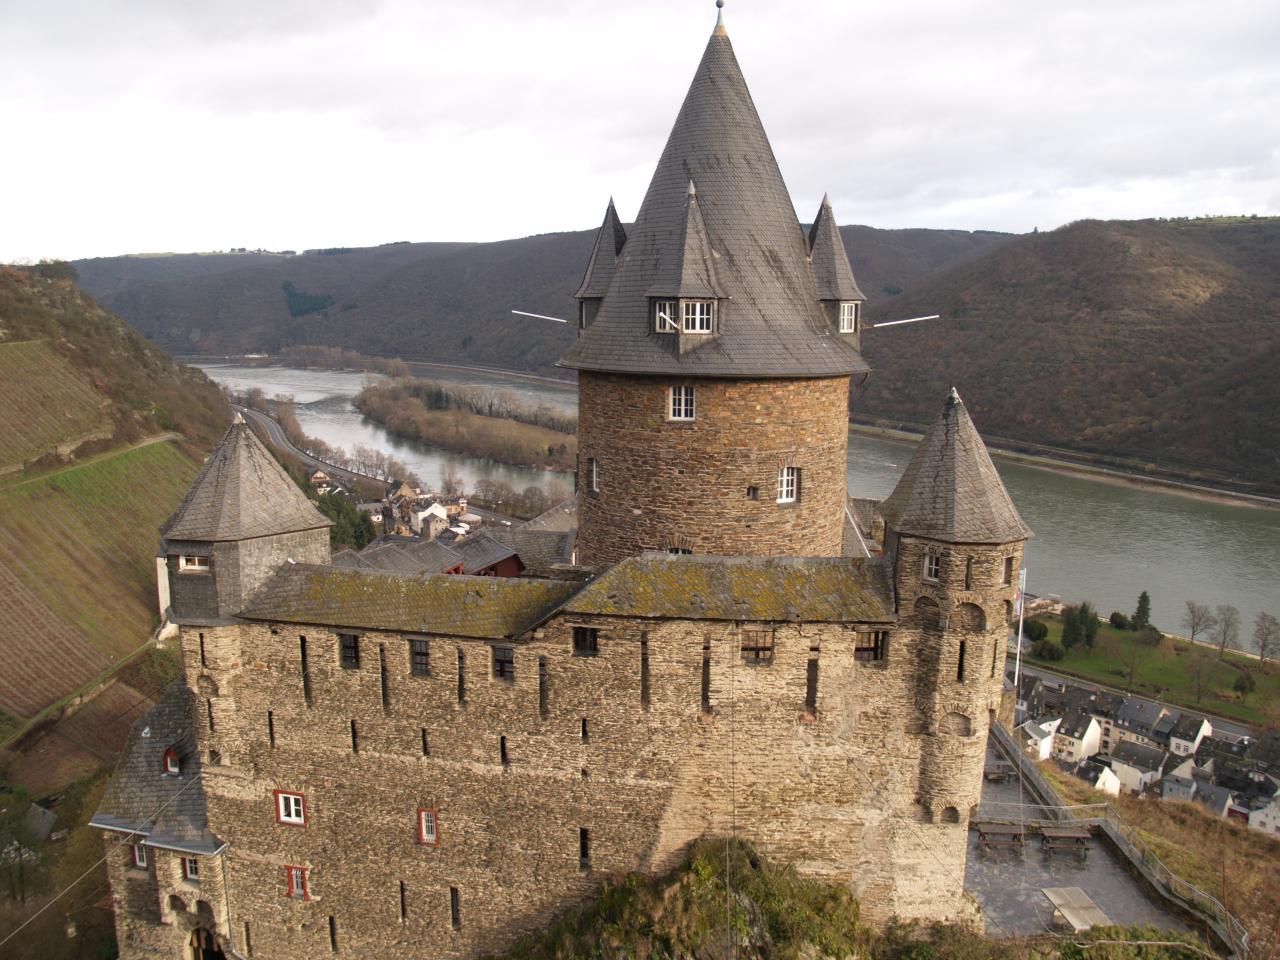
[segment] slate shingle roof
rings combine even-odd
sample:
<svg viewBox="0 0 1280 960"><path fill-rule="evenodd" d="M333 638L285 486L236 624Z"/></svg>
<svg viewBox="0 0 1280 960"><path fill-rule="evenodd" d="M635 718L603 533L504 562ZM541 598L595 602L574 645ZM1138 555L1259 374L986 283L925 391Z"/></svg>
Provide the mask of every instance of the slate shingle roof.
<svg viewBox="0 0 1280 960"><path fill-rule="evenodd" d="M161 528L162 535L169 540L201 541L212 542L238 540L329 527L332 523L319 512L238 415L194 482L177 510Z"/></svg>
<svg viewBox="0 0 1280 960"><path fill-rule="evenodd" d="M451 575L427 576L399 576L373 571L334 568L328 565L290 564L268 581L240 614L243 619L397 631L499 639L516 637L576 589L576 584L560 581Z"/></svg>
<svg viewBox="0 0 1280 960"><path fill-rule="evenodd" d="M571 564L573 557L574 535L571 531L566 532L551 530L497 527L491 531L492 537L510 547L525 565L525 574L534 577L546 575L556 565Z"/></svg>
<svg viewBox="0 0 1280 960"><path fill-rule="evenodd" d="M209 831L200 757L192 736L194 697L181 678L172 683L156 704L135 722L114 776L89 824L94 827L141 834L147 844L198 854L214 854L226 844ZM172 746L180 757L180 776L168 776L162 773L163 754Z"/></svg>
<svg viewBox="0 0 1280 960"><path fill-rule="evenodd" d="M574 297L581 298L604 298L615 270L616 260L626 241L627 234L617 215L613 200L610 198L602 225L598 230L583 280Z"/></svg>
<svg viewBox="0 0 1280 960"><path fill-rule="evenodd" d="M451 551L460 555L464 564L464 573L469 575L478 573L500 562L516 555L515 549L486 534L480 534L455 544Z"/></svg>
<svg viewBox="0 0 1280 960"><path fill-rule="evenodd" d="M787 558L715 557L646 553L621 561L572 597L563 608L570 613L663 618L769 621L845 622L890 622L895 620L887 567L879 561L838 558Z"/></svg>
<svg viewBox="0 0 1280 960"><path fill-rule="evenodd" d="M880 507L887 525L898 532L953 543L1005 543L1024 540L1032 536L1009 496L974 425L957 393L953 388L941 412L928 431L889 498Z"/></svg>
<svg viewBox="0 0 1280 960"><path fill-rule="evenodd" d="M838 335L823 313L805 236L727 35L719 28L710 39L622 252L596 319L561 360L561 365L582 370L726 377L770 377L843 376L869 369L856 348ZM697 184L697 206L712 250L716 284L726 299L720 302L717 335L681 354L678 336L653 333L648 297L684 241L690 179Z"/></svg>
<svg viewBox="0 0 1280 960"><path fill-rule="evenodd" d="M560 532L575 532L578 525L578 511L577 496L567 499L534 518L521 525L518 529L527 530L550 530Z"/></svg>
<svg viewBox="0 0 1280 960"><path fill-rule="evenodd" d="M857 286L829 199L825 194L818 213L809 231L810 259L820 299L836 301L866 300Z"/></svg>
<svg viewBox="0 0 1280 960"><path fill-rule="evenodd" d="M1157 748L1147 746L1128 741L1121 741L1111 750L1111 756L1114 760L1143 771L1150 772L1157 772L1161 769L1164 758L1164 751Z"/></svg>

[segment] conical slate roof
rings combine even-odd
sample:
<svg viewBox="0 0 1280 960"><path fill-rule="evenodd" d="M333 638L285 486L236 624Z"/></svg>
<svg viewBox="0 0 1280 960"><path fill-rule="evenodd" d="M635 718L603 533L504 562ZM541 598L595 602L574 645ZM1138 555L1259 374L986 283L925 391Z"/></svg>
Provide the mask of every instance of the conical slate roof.
<svg viewBox="0 0 1280 960"><path fill-rule="evenodd" d="M203 468L175 513L161 528L162 535L169 540L224 541L240 540L331 526L331 522L320 513L253 433L238 414L235 420Z"/></svg>
<svg viewBox="0 0 1280 960"><path fill-rule="evenodd" d="M834 301L866 300L857 286L843 242L828 197L824 194L821 206L809 232L810 259L820 299Z"/></svg>
<svg viewBox="0 0 1280 960"><path fill-rule="evenodd" d="M649 293L650 297L705 298L719 298L725 295L716 280L714 256L697 200L696 188L692 180L688 188L683 221L678 242L664 250Z"/></svg>
<svg viewBox="0 0 1280 960"><path fill-rule="evenodd" d="M854 345L841 338L823 316L806 239L726 32L719 25L708 43L595 320L563 357L561 365L582 370L731 377L847 375L869 369ZM684 243L688 183L697 183L697 204L712 252L716 280L722 291L716 335L682 355L678 337L653 333L649 304L668 259Z"/></svg>
<svg viewBox="0 0 1280 960"><path fill-rule="evenodd" d="M575 298L604 298L615 270L616 260L626 242L627 234L617 215L613 200L610 198L604 219L597 233L593 248L583 280L576 294Z"/></svg>
<svg viewBox="0 0 1280 960"><path fill-rule="evenodd" d="M962 401L953 387L939 417L933 423L889 498L880 507L887 526L899 533L955 543L1004 543L1025 540L1032 535L1010 498Z"/></svg>

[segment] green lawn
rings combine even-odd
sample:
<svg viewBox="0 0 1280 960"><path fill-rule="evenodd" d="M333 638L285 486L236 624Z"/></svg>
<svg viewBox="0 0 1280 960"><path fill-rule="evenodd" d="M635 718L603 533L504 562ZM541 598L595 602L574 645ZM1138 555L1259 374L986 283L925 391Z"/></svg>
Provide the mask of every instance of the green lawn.
<svg viewBox="0 0 1280 960"><path fill-rule="evenodd" d="M1191 661L1190 643L1167 638L1157 647L1142 647L1133 691L1174 704L1216 713L1252 724L1262 724L1280 703L1280 666L1274 663L1261 667L1257 660L1228 652L1224 660L1218 662L1216 649L1202 648L1211 658L1210 681L1201 701L1197 703L1188 667ZM1128 670L1124 655L1133 633L1102 624L1092 650L1080 645L1068 651L1061 661L1049 661L1029 656L1028 661L1122 689L1128 689ZM1257 687L1243 703L1232 687L1242 668L1254 674ZM1057 616L1035 617L1047 625L1050 637L1060 641L1063 621Z"/></svg>

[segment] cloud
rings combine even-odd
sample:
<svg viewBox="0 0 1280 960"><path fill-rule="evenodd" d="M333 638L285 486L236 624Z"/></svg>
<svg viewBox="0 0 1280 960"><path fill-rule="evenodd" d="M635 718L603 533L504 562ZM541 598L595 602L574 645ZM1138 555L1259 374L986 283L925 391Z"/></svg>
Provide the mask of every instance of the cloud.
<svg viewBox="0 0 1280 960"><path fill-rule="evenodd" d="M0 259L236 246L291 248L404 239L492 239L595 225L610 194L626 219L634 215L715 17L711 1L657 0L643 5L421 2L412 0L175 4L158 0L0 6L0 110L21 148L0 153L0 178L21 186L6 205ZM731 0L725 12L733 40L802 219L829 190L842 223L1025 230L1082 218L1280 211L1280 114L1272 103L1280 82L1280 7L1260 0L1223 0L1208 15L1201 2L1139 0L1029 5L1000 0L865 5L823 0L797 5Z"/></svg>

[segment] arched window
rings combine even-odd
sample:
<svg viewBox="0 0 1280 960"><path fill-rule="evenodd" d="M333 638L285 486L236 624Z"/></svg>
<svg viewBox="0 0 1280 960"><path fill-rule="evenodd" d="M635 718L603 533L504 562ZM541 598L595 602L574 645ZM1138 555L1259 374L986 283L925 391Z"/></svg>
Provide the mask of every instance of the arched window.
<svg viewBox="0 0 1280 960"><path fill-rule="evenodd" d="M943 809L942 822L949 823L959 823L960 818L958 809L953 806L949 806Z"/></svg>

